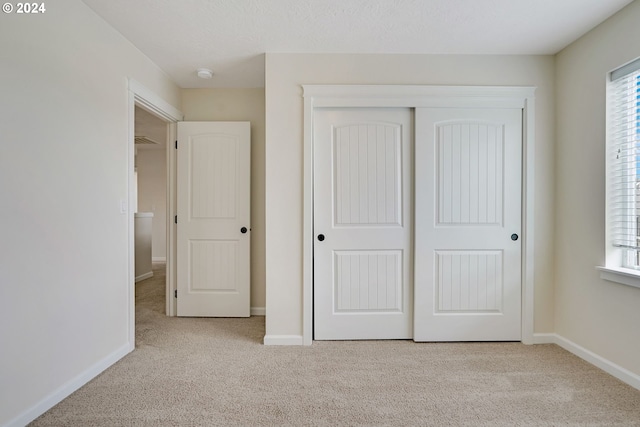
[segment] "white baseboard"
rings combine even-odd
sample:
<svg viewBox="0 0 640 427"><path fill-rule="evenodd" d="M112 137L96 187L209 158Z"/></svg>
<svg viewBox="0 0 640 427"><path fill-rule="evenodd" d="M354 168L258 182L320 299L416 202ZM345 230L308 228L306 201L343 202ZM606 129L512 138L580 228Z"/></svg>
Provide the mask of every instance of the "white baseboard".
<svg viewBox="0 0 640 427"><path fill-rule="evenodd" d="M299 346L303 346L303 337L300 335L265 335L264 340L264 345L278 345Z"/></svg>
<svg viewBox="0 0 640 427"><path fill-rule="evenodd" d="M135 277L135 281L136 283L140 281L144 280L148 278L153 277L153 272L151 271Z"/></svg>
<svg viewBox="0 0 640 427"><path fill-rule="evenodd" d="M251 307L250 310L250 315L253 316L264 316L266 315L266 311L265 307Z"/></svg>
<svg viewBox="0 0 640 427"><path fill-rule="evenodd" d="M128 344L115 351L57 389L18 416L8 422L4 427L22 427L28 424L60 402L115 363L134 349L133 344Z"/></svg>
<svg viewBox="0 0 640 427"><path fill-rule="evenodd" d="M152 262L155 263L166 263L166 257L152 257Z"/></svg>
<svg viewBox="0 0 640 427"><path fill-rule="evenodd" d="M533 338L533 344L557 344L557 335L554 333L534 333Z"/></svg>
<svg viewBox="0 0 640 427"><path fill-rule="evenodd" d="M573 354L588 362L627 384L639 390L640 390L640 375L636 374L597 354L561 336L557 334L534 334L534 338L535 342L540 344L547 343L554 343Z"/></svg>

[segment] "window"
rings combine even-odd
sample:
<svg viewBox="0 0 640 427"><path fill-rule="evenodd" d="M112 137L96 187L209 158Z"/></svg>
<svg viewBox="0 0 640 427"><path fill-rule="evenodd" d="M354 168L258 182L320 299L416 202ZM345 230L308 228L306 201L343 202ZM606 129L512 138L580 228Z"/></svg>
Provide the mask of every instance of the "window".
<svg viewBox="0 0 640 427"><path fill-rule="evenodd" d="M640 58L611 72L607 90L608 96L608 127L607 150L608 161L607 172L608 234L607 267L620 267L636 269L640 275Z"/></svg>

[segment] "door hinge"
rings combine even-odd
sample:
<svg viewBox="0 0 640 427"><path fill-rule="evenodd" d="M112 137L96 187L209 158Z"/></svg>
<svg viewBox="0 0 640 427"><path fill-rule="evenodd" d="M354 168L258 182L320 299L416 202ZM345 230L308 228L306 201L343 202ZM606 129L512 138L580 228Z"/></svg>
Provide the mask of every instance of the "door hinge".
<svg viewBox="0 0 640 427"><path fill-rule="evenodd" d="M178 142L176 139L175 144L175 149L179 148L178 147Z"/></svg>
<svg viewBox="0 0 640 427"><path fill-rule="evenodd" d="M174 298L177 298L177 290L178 289L174 290Z"/></svg>
<svg viewBox="0 0 640 427"><path fill-rule="evenodd" d="M174 217L174 223L177 224L178 223L177 216L176 214Z"/></svg>

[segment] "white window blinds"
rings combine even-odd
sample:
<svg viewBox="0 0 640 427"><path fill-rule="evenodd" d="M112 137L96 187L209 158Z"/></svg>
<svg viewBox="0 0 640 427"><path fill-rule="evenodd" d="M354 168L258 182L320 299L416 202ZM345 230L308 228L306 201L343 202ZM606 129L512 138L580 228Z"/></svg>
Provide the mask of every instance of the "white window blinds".
<svg viewBox="0 0 640 427"><path fill-rule="evenodd" d="M609 197L611 242L614 246L636 250L640 250L640 59L639 59L612 72L609 88L609 127L608 150L610 161L608 176L609 180ZM625 257L628 261L624 263L637 267L637 257Z"/></svg>

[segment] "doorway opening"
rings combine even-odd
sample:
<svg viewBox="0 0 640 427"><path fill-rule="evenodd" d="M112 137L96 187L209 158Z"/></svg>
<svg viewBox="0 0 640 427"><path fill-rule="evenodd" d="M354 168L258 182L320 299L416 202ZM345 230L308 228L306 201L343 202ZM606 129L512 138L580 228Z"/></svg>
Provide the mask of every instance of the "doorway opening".
<svg viewBox="0 0 640 427"><path fill-rule="evenodd" d="M166 313L166 264L167 242L167 163L168 123L153 114L136 105L134 115L134 181L132 190L135 194L135 203L132 208L134 212L135 282L136 323L140 323L145 313L151 311L161 314Z"/></svg>
<svg viewBox="0 0 640 427"><path fill-rule="evenodd" d="M184 118L182 113L151 91L134 80L129 79L129 109L128 180L128 223L129 281L128 328L131 347L135 346L135 297L136 259L135 216L134 212L138 211L138 177L136 171L136 147L144 144L135 145L137 135L164 146L158 150L164 153L164 166L157 166L165 169L164 183L157 183L154 195L144 194L142 201L145 205L140 207L149 210L160 218L156 225L156 232L159 237L164 229L164 244L160 237L156 250L156 261L166 261L165 300L165 313L169 316L175 315L175 305L170 297L175 289L174 255L175 229L171 220L175 211L175 183L171 172L175 160L170 154L173 145L169 142L175 140L176 132L176 123ZM152 122L157 129L153 133L141 124L145 119ZM164 206L153 201L163 198L157 195L157 191L164 191ZM153 261L153 241L151 240L148 251L150 257ZM163 157L158 152L144 157ZM136 129L136 119L138 119L138 129ZM153 228L149 232L153 237ZM145 197L150 198L150 203ZM164 246L164 254L161 247Z"/></svg>

